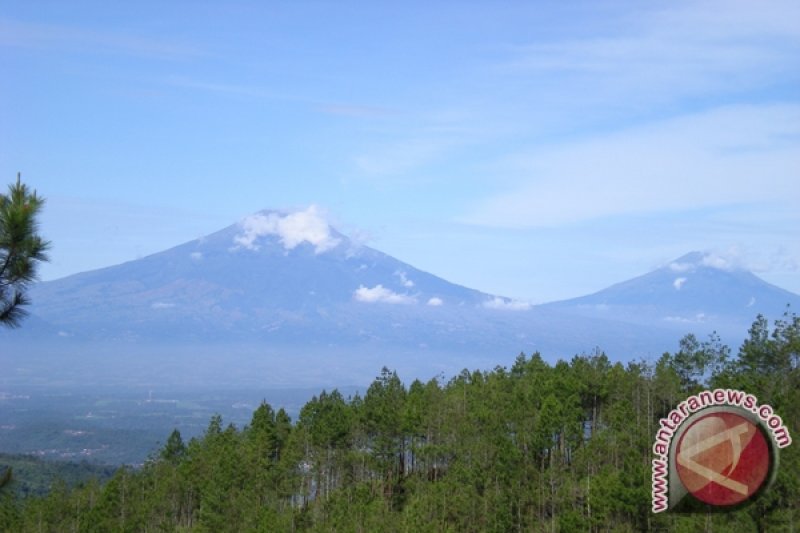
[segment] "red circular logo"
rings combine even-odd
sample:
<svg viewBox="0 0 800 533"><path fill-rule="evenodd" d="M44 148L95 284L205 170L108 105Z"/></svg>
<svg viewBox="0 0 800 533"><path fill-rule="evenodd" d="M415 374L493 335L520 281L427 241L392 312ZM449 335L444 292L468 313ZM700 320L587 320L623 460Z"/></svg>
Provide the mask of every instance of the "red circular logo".
<svg viewBox="0 0 800 533"><path fill-rule="evenodd" d="M716 412L701 417L693 422L683 434L676 448L676 468L683 485L692 495L701 501L714 506L729 506L745 501L756 493L766 481L772 461L768 444L763 433L753 422L738 414L730 412Z"/></svg>

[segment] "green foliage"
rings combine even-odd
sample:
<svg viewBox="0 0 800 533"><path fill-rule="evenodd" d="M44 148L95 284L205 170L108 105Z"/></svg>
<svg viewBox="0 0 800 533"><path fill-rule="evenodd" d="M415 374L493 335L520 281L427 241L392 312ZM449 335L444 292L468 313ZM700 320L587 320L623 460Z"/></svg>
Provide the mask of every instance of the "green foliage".
<svg viewBox="0 0 800 533"><path fill-rule="evenodd" d="M35 191L31 192L26 185L21 183L18 175L16 184L10 185L8 195L0 194L0 323L9 327L17 327L26 313L23 307L29 303L25 290L36 277L36 263L47 260L46 251L49 247L49 243L43 240L38 234L38 224L37 217L44 201Z"/></svg>
<svg viewBox="0 0 800 533"><path fill-rule="evenodd" d="M0 472L0 488L4 487L11 481L12 477L12 468L9 466L5 466Z"/></svg>
<svg viewBox="0 0 800 533"><path fill-rule="evenodd" d="M163 460L167 461L173 464L179 464L186 454L186 447L179 431L176 428L170 435L165 446L161 451L160 456Z"/></svg>
<svg viewBox="0 0 800 533"><path fill-rule="evenodd" d="M646 363L614 364L601 352L550 365L537 354L518 356L510 369L499 367L489 372L464 370L445 384L435 379L404 386L396 374L384 368L363 396L346 399L337 391L323 392L306 404L295 426L282 409L277 412L264 402L254 411L251 424L240 430L213 417L204 436L185 444L175 431L159 455L138 472L122 468L103 488L93 482L78 488L57 487L45 497L16 502L0 499L0 526L16 531L460 531L784 531L800 524L800 446L783 449L775 486L753 505L726 515L653 515L650 511L650 449L659 420L688 393L702 386L728 386L746 389L774 407L795 436L800 435L800 321L789 313L772 328L759 317L735 360L715 336L705 343L686 336L675 354L665 354L654 366Z"/></svg>
<svg viewBox="0 0 800 533"><path fill-rule="evenodd" d="M63 481L69 488L84 484L94 478L104 481L112 477L115 467L90 464L86 462L73 462L51 461L32 456L0 453L0 482L8 476L4 487L19 497L43 496L49 492L56 481Z"/></svg>

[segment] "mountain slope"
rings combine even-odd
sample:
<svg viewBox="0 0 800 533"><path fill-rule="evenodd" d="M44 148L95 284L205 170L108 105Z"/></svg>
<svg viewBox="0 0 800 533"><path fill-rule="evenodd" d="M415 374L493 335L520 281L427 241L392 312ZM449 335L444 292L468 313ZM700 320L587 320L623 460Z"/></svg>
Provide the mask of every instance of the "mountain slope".
<svg viewBox="0 0 800 533"><path fill-rule="evenodd" d="M336 343L383 339L406 344L437 343L437 339L459 344L467 340L454 337L475 334L476 340L485 341L483 333L497 325L497 312L489 307L506 305L510 301L453 284L373 249L355 243L329 226L314 208L295 213L261 212L211 235L135 261L40 284L32 292L34 315L54 326L62 336L109 340L250 339ZM509 333L505 325L501 324L500 337Z"/></svg>
<svg viewBox="0 0 800 533"><path fill-rule="evenodd" d="M730 265L716 256L699 252L692 252L656 270L590 295L544 305L542 309L553 310L585 317L609 317L629 323L683 329L694 327L712 329L738 338L743 335L747 327L758 313L774 318L781 315L789 304L794 311L800 309L800 296L765 282L750 272Z"/></svg>

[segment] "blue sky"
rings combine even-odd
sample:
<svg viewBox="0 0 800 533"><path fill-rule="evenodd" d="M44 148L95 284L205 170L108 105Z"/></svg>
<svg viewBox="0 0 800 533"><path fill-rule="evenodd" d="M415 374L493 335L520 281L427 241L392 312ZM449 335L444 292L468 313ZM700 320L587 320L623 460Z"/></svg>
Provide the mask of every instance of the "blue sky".
<svg viewBox="0 0 800 533"><path fill-rule="evenodd" d="M593 292L666 263L691 250L709 250L789 290L800 292L800 6L797 2L401 2L392 6L382 2L0 2L0 177L10 184L18 172L47 199L42 230L53 243L52 262L42 268L43 280L138 258L214 231L261 209L319 207L338 229L415 266L467 286L536 303Z"/></svg>

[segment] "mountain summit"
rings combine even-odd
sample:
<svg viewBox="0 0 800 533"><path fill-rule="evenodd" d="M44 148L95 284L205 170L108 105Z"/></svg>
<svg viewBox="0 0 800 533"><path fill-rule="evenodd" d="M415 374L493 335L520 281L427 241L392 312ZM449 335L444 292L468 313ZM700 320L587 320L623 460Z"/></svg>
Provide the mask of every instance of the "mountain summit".
<svg viewBox="0 0 800 533"><path fill-rule="evenodd" d="M741 337L757 314L773 317L780 316L789 304L795 310L800 308L800 296L765 282L752 273L715 254L694 251L642 276L617 284L593 294L569 300L547 304L542 307L587 317L608 317L636 324L656 325L681 329L707 329Z"/></svg>
<svg viewBox="0 0 800 533"><path fill-rule="evenodd" d="M138 338L260 338L273 339L315 338L321 340L377 335L359 321L373 320L382 313L410 316L412 308L433 308L478 307L496 302L493 296L447 282L371 248L356 243L330 226L315 206L296 212L262 211L216 233L134 261L41 284L32 291L35 315L58 326L63 334L107 339Z"/></svg>

